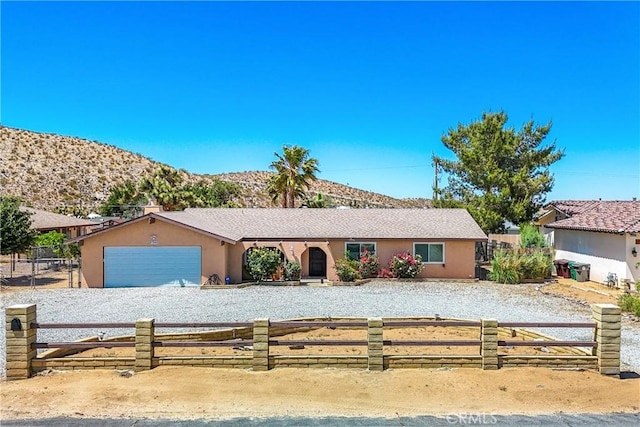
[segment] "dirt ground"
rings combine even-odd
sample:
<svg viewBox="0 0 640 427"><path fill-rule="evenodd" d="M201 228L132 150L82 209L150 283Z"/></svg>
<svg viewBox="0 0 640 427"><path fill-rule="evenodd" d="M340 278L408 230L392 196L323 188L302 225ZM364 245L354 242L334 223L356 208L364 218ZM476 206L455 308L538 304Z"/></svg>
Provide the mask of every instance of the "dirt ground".
<svg viewBox="0 0 640 427"><path fill-rule="evenodd" d="M479 340L479 327L416 327L414 328L389 328L384 331L383 339L401 341L414 340ZM296 356L311 355L329 356L333 355L348 356L358 356L367 355L367 346L271 346L270 355L292 355ZM367 340L367 330L363 328L355 329L338 328L334 329L324 327L305 332L292 333L276 339L281 341L294 340ZM479 355L479 345L471 346L385 346L385 355ZM232 355L241 356L252 354L245 349L225 347L176 347L164 348L160 347L154 351L157 356L217 356ZM499 347L499 355L567 355L571 353L561 347L548 347L514 346L512 347ZM135 357L135 348L99 348L82 351L72 357ZM513 334L506 330L499 330L499 339L514 341L529 341L532 339L517 334L517 329Z"/></svg>
<svg viewBox="0 0 640 427"><path fill-rule="evenodd" d="M9 256L2 256L0 259L0 269L2 276L2 283L0 287L0 293L18 292L22 290L34 288L37 289L49 289L68 288L70 279L73 287L78 287L78 272L76 267L72 268L72 275L69 271L68 265L57 265L42 263L37 266L35 278L32 283L31 277L33 272L31 263L25 262L16 262L12 267Z"/></svg>
<svg viewBox="0 0 640 427"><path fill-rule="evenodd" d="M237 417L302 416L355 416L388 417L471 413L500 414L601 413L640 411L640 378L621 379L602 376L592 371L563 371L540 368L504 368L497 371L485 371L470 368L432 370L410 369L392 369L382 372L345 369L275 369L267 372L233 369L160 367L134 375L107 370L44 373L27 380L0 383L0 420L51 417L111 417L197 419L221 419ZM543 286L540 291L581 303L616 302L620 292L592 282L581 283L562 278L558 283ZM359 331L340 332L319 329L305 337L320 339L364 339ZM59 280L37 285L38 290L68 287L68 274L63 271ZM385 339L419 339L422 331L432 337L435 331L424 328L410 337L391 331ZM441 334L449 339L463 339L468 336L478 337L474 331L462 329ZM321 349L292 350L285 346L278 349L281 354L303 354ZM26 286L17 283L2 287L2 292L18 292ZM464 347L452 349L443 347L433 353L465 353ZM207 354L211 349L171 349L173 355L177 351ZM321 354L344 353L345 349L322 348ZM536 348L520 347L517 353L536 352ZM89 350L86 354L108 350ZM355 348L354 353L367 351ZM287 339L299 339L296 334Z"/></svg>
<svg viewBox="0 0 640 427"><path fill-rule="evenodd" d="M640 407L640 381L605 377L593 372L557 371L538 368L506 368L496 371L484 371L476 369L434 370L389 370L382 372L342 369L276 369L266 372L232 369L161 367L126 377L115 371L95 371L56 373L21 381L3 382L0 393L3 419L50 417L133 417L182 419L287 416L356 416L387 417L470 413L503 414L521 414L637 412Z"/></svg>

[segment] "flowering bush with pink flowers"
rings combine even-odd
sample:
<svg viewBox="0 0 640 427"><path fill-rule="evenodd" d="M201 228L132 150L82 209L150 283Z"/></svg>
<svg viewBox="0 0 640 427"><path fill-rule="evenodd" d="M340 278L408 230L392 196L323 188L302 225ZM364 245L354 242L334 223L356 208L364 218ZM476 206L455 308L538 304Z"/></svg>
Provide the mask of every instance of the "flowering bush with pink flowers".
<svg viewBox="0 0 640 427"><path fill-rule="evenodd" d="M365 248L360 257L358 268L360 278L372 278L377 276L380 269L380 265L378 257L374 254L370 252Z"/></svg>
<svg viewBox="0 0 640 427"><path fill-rule="evenodd" d="M389 268L396 278L414 278L421 272L422 266L422 259L420 255L414 257L408 253L402 253L396 254L390 262Z"/></svg>
<svg viewBox="0 0 640 427"><path fill-rule="evenodd" d="M386 268L382 268L377 277L380 278L394 278L394 274L393 273L390 269Z"/></svg>
<svg viewBox="0 0 640 427"><path fill-rule="evenodd" d="M358 261L351 259L348 252L345 252L345 256L342 258L336 260L334 267L340 281L345 282L352 282L360 278L359 273L359 265Z"/></svg>

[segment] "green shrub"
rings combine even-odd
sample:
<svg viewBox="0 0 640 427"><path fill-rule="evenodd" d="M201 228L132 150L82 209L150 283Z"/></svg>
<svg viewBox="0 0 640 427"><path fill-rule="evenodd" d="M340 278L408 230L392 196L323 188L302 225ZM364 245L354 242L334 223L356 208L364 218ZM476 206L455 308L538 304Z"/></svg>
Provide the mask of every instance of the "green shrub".
<svg viewBox="0 0 640 427"><path fill-rule="evenodd" d="M287 261L284 265L284 274L285 280L299 280L301 276L301 266L298 262L292 261Z"/></svg>
<svg viewBox="0 0 640 427"><path fill-rule="evenodd" d="M340 281L347 282L352 282L360 278L359 271L359 261L351 259L348 252L345 252L345 257L337 260L334 266L335 271L338 276Z"/></svg>
<svg viewBox="0 0 640 427"><path fill-rule="evenodd" d="M46 233L38 235L35 240L35 245L39 247L46 247L52 249L55 256L60 258L64 257L65 253L63 245L64 241L66 237L65 234L61 233L57 231L51 231Z"/></svg>
<svg viewBox="0 0 640 427"><path fill-rule="evenodd" d="M515 256L513 251L500 250L495 252L492 261L492 269L489 275L489 278L499 283L512 284L519 283L522 277L520 272L521 270L519 263L519 259Z"/></svg>
<svg viewBox="0 0 640 427"><path fill-rule="evenodd" d="M532 249L521 252L512 250L500 250L495 253L492 262L492 270L488 278L499 283L512 284L519 283L523 280L532 279L542 279L550 275L552 266L551 253L545 250L539 249Z"/></svg>
<svg viewBox="0 0 640 427"><path fill-rule="evenodd" d="M79 245L75 243L71 243L73 244L68 244L64 246L64 258L71 259L80 257L81 253L81 251Z"/></svg>
<svg viewBox="0 0 640 427"><path fill-rule="evenodd" d="M277 249L264 247L251 248L247 256L247 270L253 279L259 281L264 281L272 277L277 271L281 264L281 254Z"/></svg>
<svg viewBox="0 0 640 427"><path fill-rule="evenodd" d="M396 278L414 278L421 272L422 266L422 259L420 255L414 257L407 253L399 253L393 257L393 258L390 262L389 268Z"/></svg>
<svg viewBox="0 0 640 427"><path fill-rule="evenodd" d="M530 224L522 224L520 227L520 246L523 248L544 248L548 246L543 235L538 231L537 227Z"/></svg>
<svg viewBox="0 0 640 427"><path fill-rule="evenodd" d="M630 312L636 316L640 317L640 297L629 294L622 294L619 298L619 304L622 310L626 312Z"/></svg>
<svg viewBox="0 0 640 427"><path fill-rule="evenodd" d="M529 250L523 254L517 254L520 258L520 266L522 279L542 279L551 275L552 267L551 254L542 250L537 250Z"/></svg>

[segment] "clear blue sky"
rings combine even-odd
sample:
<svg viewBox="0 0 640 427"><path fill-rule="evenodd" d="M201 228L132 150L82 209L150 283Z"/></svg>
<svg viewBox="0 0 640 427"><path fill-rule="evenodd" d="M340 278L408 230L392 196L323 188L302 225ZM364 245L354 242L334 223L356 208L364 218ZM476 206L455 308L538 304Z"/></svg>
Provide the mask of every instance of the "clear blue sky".
<svg viewBox="0 0 640 427"><path fill-rule="evenodd" d="M284 143L303 145L319 160L322 178L398 197L432 197L433 173L430 154L452 157L439 138L451 127L480 118L483 111L507 111L512 126L519 128L530 118L541 124L554 121L549 141L565 149L566 157L551 168L557 183L547 199L629 199L640 194L640 2L609 3L505 2L394 2L230 2L1 2L1 120L3 125L99 140L199 174L266 169Z"/></svg>

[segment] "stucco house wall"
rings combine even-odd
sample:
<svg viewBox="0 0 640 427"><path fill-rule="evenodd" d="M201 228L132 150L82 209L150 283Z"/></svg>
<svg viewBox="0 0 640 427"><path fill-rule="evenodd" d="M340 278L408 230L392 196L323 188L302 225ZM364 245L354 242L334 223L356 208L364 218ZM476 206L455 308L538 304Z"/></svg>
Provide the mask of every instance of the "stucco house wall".
<svg viewBox="0 0 640 427"><path fill-rule="evenodd" d="M382 267L387 267L393 256L399 253L406 252L414 254L413 243L444 243L444 263L423 263L422 271L418 277L425 278L473 278L475 274L475 241L465 240L431 239L399 240L382 240L377 242L377 246L378 256Z"/></svg>
<svg viewBox="0 0 640 427"><path fill-rule="evenodd" d="M344 257L347 243L353 243L353 241L331 239L322 241L259 240L248 242L241 242L235 245L228 245L228 275L233 283L242 281L242 272L243 258L245 251L253 247L269 247L278 249L282 252L287 260L301 263L303 277L309 276L309 248L316 247L322 249L326 255L326 279L334 281L338 280L334 267L337 259ZM445 263L424 263L420 278L473 278L475 274L475 241L468 240L418 239L415 243L443 243L445 248ZM414 240L398 239L386 239L382 240L366 240L376 244L376 251L382 268L386 268L394 255L404 252L413 253Z"/></svg>
<svg viewBox="0 0 640 427"><path fill-rule="evenodd" d="M631 250L635 243L635 237L624 234L623 235L608 233L561 229L555 229L555 239L556 259L565 259L590 264L590 281L603 282L609 273L615 273L618 278L625 279L640 280L640 275L636 263L638 259L632 256Z"/></svg>

